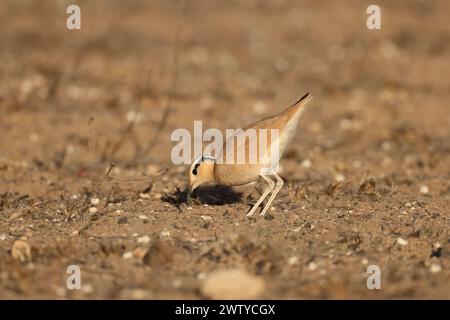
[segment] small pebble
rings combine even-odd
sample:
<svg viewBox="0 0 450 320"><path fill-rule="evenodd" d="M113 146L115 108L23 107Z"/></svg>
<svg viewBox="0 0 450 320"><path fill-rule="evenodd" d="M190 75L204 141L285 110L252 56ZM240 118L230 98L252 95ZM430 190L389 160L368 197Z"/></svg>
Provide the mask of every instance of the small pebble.
<svg viewBox="0 0 450 320"><path fill-rule="evenodd" d="M310 168L312 166L312 162L308 159L306 159L301 162L301 166L305 168Z"/></svg>
<svg viewBox="0 0 450 320"><path fill-rule="evenodd" d="M294 266L292 265L297 265L299 260L298 257L294 256L293 256L289 258L288 263L289 265Z"/></svg>
<svg viewBox="0 0 450 320"><path fill-rule="evenodd" d="M197 275L197 279L200 280L204 280L206 278L206 274L203 272L199 272Z"/></svg>
<svg viewBox="0 0 450 320"><path fill-rule="evenodd" d="M398 238L397 239L397 243L402 246L406 246L408 243L408 241L400 237Z"/></svg>
<svg viewBox="0 0 450 320"><path fill-rule="evenodd" d="M90 201L91 204L94 205L98 205L100 202L101 201L97 198L92 198Z"/></svg>
<svg viewBox="0 0 450 320"><path fill-rule="evenodd" d="M170 237L170 232L168 231L161 231L160 236L166 238Z"/></svg>
<svg viewBox="0 0 450 320"><path fill-rule="evenodd" d="M424 185L423 184L420 188L420 192L423 194L427 194L429 193L429 189L428 186Z"/></svg>
<svg viewBox="0 0 450 320"><path fill-rule="evenodd" d="M98 212L98 209L95 207L91 207L90 209L89 207L89 211L92 215L93 214Z"/></svg>
<svg viewBox="0 0 450 320"><path fill-rule="evenodd" d="M128 251L130 252L126 252L123 254L123 258L125 259L129 259L133 257L133 256L132 252Z"/></svg>
<svg viewBox="0 0 450 320"><path fill-rule="evenodd" d="M148 216L145 215L141 215L140 214L139 219L144 220L148 220Z"/></svg>
<svg viewBox="0 0 450 320"><path fill-rule="evenodd" d="M139 196L141 199L150 199L150 194L148 193L140 193Z"/></svg>
<svg viewBox="0 0 450 320"><path fill-rule="evenodd" d="M146 235L144 236L138 237L137 240L138 243L143 243L145 244L150 242L150 237Z"/></svg>
<svg viewBox="0 0 450 320"><path fill-rule="evenodd" d="M313 262L310 262L308 265L308 270L313 271L315 271L317 268L317 264Z"/></svg>
<svg viewBox="0 0 450 320"><path fill-rule="evenodd" d="M433 263L430 268L430 272L433 273L437 273L441 271L442 269L440 265L436 263Z"/></svg>

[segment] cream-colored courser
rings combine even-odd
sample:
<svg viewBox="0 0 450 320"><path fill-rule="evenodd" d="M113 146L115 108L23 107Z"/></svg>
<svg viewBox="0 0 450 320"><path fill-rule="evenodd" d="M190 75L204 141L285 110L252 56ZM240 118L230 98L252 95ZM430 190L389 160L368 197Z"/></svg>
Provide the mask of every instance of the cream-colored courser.
<svg viewBox="0 0 450 320"><path fill-rule="evenodd" d="M272 192L260 215L264 216L284 183L275 170L278 166L267 168L267 161L263 162L260 158L255 162L248 161L249 140L247 138L242 144L233 144L234 149L245 148L245 159L244 163L234 162L230 163L223 161L220 163L216 162L214 158L206 155L198 157L192 164L189 171L189 178L188 201L189 202L191 192L204 183L214 183L227 186L234 186L241 185L253 182L257 180L261 177L268 183L268 186L253 207L247 214L247 216L252 216L257 209L268 195ZM298 122L305 110L306 103L311 100L312 96L307 93L290 107L279 113L248 125L244 130L253 129L257 132L262 129L267 132L267 138L265 142L268 146L263 149L268 151L264 155L266 159L277 155L276 164L282 155L288 143L291 141L295 134ZM220 154L221 159L226 159L226 146L229 141L227 140L224 145ZM276 138L272 138L271 129L277 129L278 134ZM273 153L272 145L276 145L278 149L276 153ZM260 155L259 148L260 141L257 140L258 155ZM275 181L269 177L274 176ZM238 152L234 152L235 157ZM276 163L272 161L271 164Z"/></svg>

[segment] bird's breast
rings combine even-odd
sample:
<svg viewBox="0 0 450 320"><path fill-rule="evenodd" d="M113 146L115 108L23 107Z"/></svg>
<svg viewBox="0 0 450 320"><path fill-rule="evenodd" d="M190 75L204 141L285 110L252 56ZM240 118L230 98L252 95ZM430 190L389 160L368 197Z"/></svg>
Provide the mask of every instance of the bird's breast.
<svg viewBox="0 0 450 320"><path fill-rule="evenodd" d="M216 164L214 171L214 176L217 183L222 185L233 186L246 184L255 181L259 178L260 173L260 169L261 169L259 165L239 164Z"/></svg>

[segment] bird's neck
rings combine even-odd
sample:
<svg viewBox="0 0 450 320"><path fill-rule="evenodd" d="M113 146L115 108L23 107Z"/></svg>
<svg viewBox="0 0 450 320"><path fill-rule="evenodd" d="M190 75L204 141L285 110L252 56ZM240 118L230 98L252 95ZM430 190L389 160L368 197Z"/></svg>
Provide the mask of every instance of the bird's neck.
<svg viewBox="0 0 450 320"><path fill-rule="evenodd" d="M211 161L210 161L203 163L204 169L202 173L204 179L209 182L215 182L214 170L215 166L215 162Z"/></svg>

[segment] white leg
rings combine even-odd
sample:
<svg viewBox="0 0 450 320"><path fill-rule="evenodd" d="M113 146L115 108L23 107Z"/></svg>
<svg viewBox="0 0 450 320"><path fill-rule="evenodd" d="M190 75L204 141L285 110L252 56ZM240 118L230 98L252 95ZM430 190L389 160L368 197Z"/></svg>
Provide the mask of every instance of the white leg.
<svg viewBox="0 0 450 320"><path fill-rule="evenodd" d="M270 207L275 198L277 194L283 186L284 182L276 173L275 171L272 171L272 173L276 179L275 187L273 192L267 202L265 206L260 215L260 216L264 216Z"/></svg>
<svg viewBox="0 0 450 320"><path fill-rule="evenodd" d="M254 206L252 208L247 214L246 216L252 216L257 209L263 201L268 195L275 187L275 183L269 178L267 176L261 175L261 177L270 185L265 190Z"/></svg>

